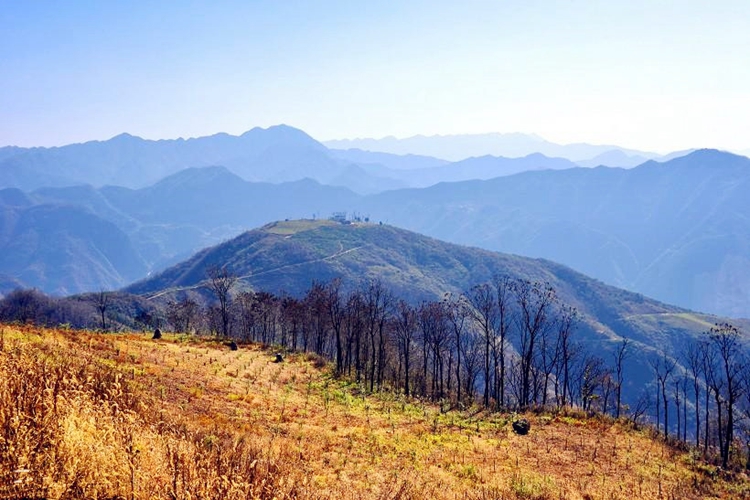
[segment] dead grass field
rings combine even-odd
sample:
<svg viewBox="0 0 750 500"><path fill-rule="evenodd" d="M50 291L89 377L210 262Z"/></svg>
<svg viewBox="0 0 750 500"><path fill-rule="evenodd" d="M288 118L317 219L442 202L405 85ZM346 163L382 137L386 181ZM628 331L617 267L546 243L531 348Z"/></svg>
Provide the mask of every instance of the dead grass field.
<svg viewBox="0 0 750 500"><path fill-rule="evenodd" d="M441 412L439 407L385 393L367 396L356 383L334 379L321 361L301 354L289 355L283 363L273 363L273 352L247 345L234 352L220 343L174 335L153 342L146 334L113 335L0 325L0 498L270 498L610 499L750 498L750 482L742 475L724 478L689 453L678 451L625 424L570 415L526 415L533 425L528 436L517 436L511 429L512 414L486 414L477 410Z"/></svg>

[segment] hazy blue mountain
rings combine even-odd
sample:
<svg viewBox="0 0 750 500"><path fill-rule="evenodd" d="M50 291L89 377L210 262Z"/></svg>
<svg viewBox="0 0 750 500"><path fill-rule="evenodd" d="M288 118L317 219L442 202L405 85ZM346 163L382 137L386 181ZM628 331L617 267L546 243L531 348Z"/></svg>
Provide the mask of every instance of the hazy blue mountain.
<svg viewBox="0 0 750 500"><path fill-rule="evenodd" d="M0 162L4 159L19 153L23 149L16 146L5 146L0 148Z"/></svg>
<svg viewBox="0 0 750 500"><path fill-rule="evenodd" d="M391 177L382 177L389 174L382 172L382 169L378 169L376 176L371 173L372 165L362 165L350 164L334 177L330 178L325 184L333 186L345 187L359 194L373 194L390 190L411 187L409 183L395 176Z"/></svg>
<svg viewBox="0 0 750 500"><path fill-rule="evenodd" d="M688 308L731 316L750 317L750 196L750 159L713 150L700 150L662 164L653 160L633 169L587 168L530 172L490 180L440 184L429 188L393 191L367 198L360 209L377 219L450 241L474 245L489 249L554 260L609 283Z"/></svg>
<svg viewBox="0 0 750 500"><path fill-rule="evenodd" d="M579 166L586 167L608 166L609 167L620 167L627 168L639 165L649 160L647 157L639 155L629 155L621 150L617 149L605 152L587 160L580 160L576 162Z"/></svg>
<svg viewBox="0 0 750 500"><path fill-rule="evenodd" d="M5 280L57 294L69 294L85 289L90 290L118 288L144 275L147 269L146 265L135 250L127 236L117 226L78 206L41 204L28 207L0 207L2 226L0 233L0 275L5 275Z"/></svg>
<svg viewBox="0 0 750 500"><path fill-rule="evenodd" d="M533 134L511 133L505 134L492 133L488 134L418 136L400 139L391 136L380 139L363 138L326 141L324 145L334 149L358 149L402 155L410 154L430 156L451 161L459 161L468 158L488 155L512 158L522 157L535 153L540 153L546 156L564 158L574 161L588 160L612 150L618 150L629 156L640 156L646 158L655 158L657 154L632 150L609 145L572 144L564 145L555 144Z"/></svg>
<svg viewBox="0 0 750 500"><path fill-rule="evenodd" d="M0 274L0 297L5 295L14 290L25 287L25 285L16 279L9 276Z"/></svg>
<svg viewBox="0 0 750 500"><path fill-rule="evenodd" d="M379 165L391 170L406 170L423 169L445 165L449 163L449 161L432 157L409 154L401 155L370 151L355 148L343 150L339 149L329 149L330 153L337 158L362 165Z"/></svg>
<svg viewBox="0 0 750 500"><path fill-rule="evenodd" d="M412 187L427 187L442 182L453 182L469 180L485 180L515 174L521 172L537 170L576 168L578 165L568 160L560 158L550 158L538 153L519 158L509 158L490 156L475 157L441 166L414 170L399 171L391 175L406 182Z"/></svg>
<svg viewBox="0 0 750 500"><path fill-rule="evenodd" d="M0 272L27 286L33 286L49 293L74 293L116 288L143 277L149 271L154 271L184 259L201 249L232 237L248 229L276 219L320 216L327 217L333 212L351 207L359 197L345 188L322 185L310 179L278 184L247 182L223 167L185 169L146 188L134 189L112 186L97 188L87 185L58 188L44 188L28 193L12 188L0 190ZM111 253L118 248L122 253Z"/></svg>
<svg viewBox="0 0 750 500"><path fill-rule="evenodd" d="M372 169L372 174L390 178L391 184L382 183L369 192L361 188L354 190L362 194L370 194L405 187L426 187L442 182L453 182L467 180L484 180L531 170L575 168L577 164L562 158L549 158L537 152L520 158L507 158L488 155L452 162L424 156L381 153L353 149L351 150L332 150L335 155L356 161L365 172ZM352 179L346 183L340 183L353 189L354 183ZM369 178L359 178L369 182Z"/></svg>
<svg viewBox="0 0 750 500"><path fill-rule="evenodd" d="M124 133L106 141L97 141L52 148L3 148L0 154L0 187L16 187L27 191L41 187L56 187L80 184L89 184L94 186L115 185L134 188L147 186L166 176L186 168L219 165L225 165L246 180L280 182L311 177L325 183L329 179L345 173L350 163L331 157L325 147L300 130L282 125L265 129L255 128L239 136L220 134L199 138L151 141Z"/></svg>
<svg viewBox="0 0 750 500"><path fill-rule="evenodd" d="M222 165L246 181L280 183L310 178L322 184L346 187L362 195L409 187L423 187L440 182L490 178L530 169L551 168L567 168L574 165L555 165L563 159L552 160L550 151L558 152L561 158L606 152L604 156L592 162L610 164L636 161L631 153L597 146L579 145L557 146L535 136L520 134L492 134L471 136L415 137L405 142L393 139L388 141L408 149L414 144L447 150L460 147L477 153L453 155L460 160L452 167L448 161L429 156L388 154L354 149L331 151L302 131L285 125L266 128L255 128L239 136L222 133L200 138L151 141L123 133L106 141L96 141L51 148L26 148L8 147L0 149L0 188L13 187L28 191L41 188L86 185L97 187L112 185L134 189L148 186L184 169ZM508 158L491 158L495 151L505 151Z"/></svg>
<svg viewBox="0 0 750 500"><path fill-rule="evenodd" d="M228 238L248 229L276 219L321 216L328 216L332 212L351 205L359 197L345 188L322 185L310 179L278 184L247 182L223 167L207 167L183 170L149 187L137 190L114 187L103 187L99 191L115 209L137 221L137 226L128 232L135 245L155 270L185 257L200 249Z"/></svg>
<svg viewBox="0 0 750 500"><path fill-rule="evenodd" d="M399 189L365 197L343 188L323 185L310 179L280 184L247 182L225 167L187 168L145 188L79 186L41 189L25 193L16 189L0 190L0 236L6 241L18 228L22 212L38 204L76 206L118 226L149 270L156 271L190 256L193 252L270 221L289 218L324 218L336 211L349 211L450 241L558 261L606 282L689 308L730 316L750 316L750 201L746 194L750 187L748 158L710 150L701 150L666 162L650 161L633 168L569 168L568 161L535 155L523 159L479 158L425 169L387 170L398 179L386 179L383 184L420 182L428 184L442 180L508 174L511 167L524 170L545 168L482 181L444 182L425 189ZM347 164L329 183L369 185L369 164ZM18 279L22 270L8 268L2 272Z"/></svg>
<svg viewBox="0 0 750 500"><path fill-rule="evenodd" d="M349 204L358 196L345 188L324 186L313 180L309 179L277 184L247 182L223 167L208 167L187 169L168 177L149 187L136 190L130 190L114 187L104 187L100 191L112 205L143 223L160 224L180 224L189 223L210 231L220 225L232 225L253 227L270 217L279 218L310 216L335 210L340 203Z"/></svg>
<svg viewBox="0 0 750 500"><path fill-rule="evenodd" d="M35 203L33 201L26 193L18 189L12 188L8 188L4 189L0 189L0 206L9 207L28 207Z"/></svg>
<svg viewBox="0 0 750 500"><path fill-rule="evenodd" d="M696 151L696 149L689 149L687 150L676 151L665 155L658 158L654 158L654 161L662 162L666 162L677 158L685 156L692 153Z"/></svg>

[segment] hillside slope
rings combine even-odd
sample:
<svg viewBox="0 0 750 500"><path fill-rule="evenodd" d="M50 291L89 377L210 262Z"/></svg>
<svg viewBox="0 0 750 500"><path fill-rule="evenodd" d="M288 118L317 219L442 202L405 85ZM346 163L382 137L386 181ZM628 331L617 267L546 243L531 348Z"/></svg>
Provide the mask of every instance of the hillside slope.
<svg viewBox="0 0 750 500"><path fill-rule="evenodd" d="M750 486L743 475L716 474L716 469L625 425L573 415L526 415L532 424L530 434L521 437L511 431L512 414L446 410L389 393L366 395L357 384L333 378L318 360L300 355L287 356L283 363L273 363L271 353L251 344L233 352L219 343L173 335L156 342L142 334L108 335L2 326L0 341L0 429L14 453L0 452L0 496L6 498L198 498L230 500L251 498L432 499L562 499L747 498Z"/></svg>

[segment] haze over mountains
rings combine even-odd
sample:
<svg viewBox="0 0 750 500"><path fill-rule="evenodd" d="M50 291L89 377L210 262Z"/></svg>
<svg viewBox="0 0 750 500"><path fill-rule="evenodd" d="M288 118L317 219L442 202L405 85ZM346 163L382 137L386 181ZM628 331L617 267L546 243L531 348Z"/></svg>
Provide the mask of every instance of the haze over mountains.
<svg viewBox="0 0 750 500"><path fill-rule="evenodd" d="M37 188L89 184L94 186L113 185L134 188L145 187L187 167L224 166L247 181L280 183L308 177L324 184L346 186L362 195L402 187L423 187L433 182L491 178L527 170L584 166L632 166L659 155L632 151L614 146L596 146L581 144L561 146L524 134L456 136L405 139L396 150L420 149L418 139L424 139L437 154L425 155L381 152L377 149L329 149L302 131L285 125L266 128L255 128L239 136L221 133L206 137L156 141L146 140L124 133L106 141L97 141L52 148L0 147L0 187L13 187L29 191ZM481 157L482 169L468 168L460 162L475 164ZM364 145L379 143L383 141L363 140ZM458 162L457 169L449 166L454 162ZM332 141L343 144L348 141Z"/></svg>
<svg viewBox="0 0 750 500"><path fill-rule="evenodd" d="M600 146L576 145L556 149L537 137L462 136L465 143L478 144L499 138L518 144L546 144L548 154L564 152L575 159L584 153L594 155L575 161L533 153L515 158L482 155L453 162L437 157L327 148L303 132L286 126L252 130L238 137L222 134L189 140L149 141L124 134L111 140L53 148L0 148L0 273L0 288L7 290L20 284L59 294L118 288L188 257L199 250L276 219L324 217L341 210L450 241L500 251L551 259L606 282L687 308L724 315L750 317L750 208L745 196L750 178L750 159L713 150L682 151L632 168L580 168L609 160L613 163L652 154ZM519 145L514 152L527 153Z"/></svg>
<svg viewBox="0 0 750 500"><path fill-rule="evenodd" d="M325 141L325 145L333 149L360 149L401 155L412 154L432 156L452 161L459 161L469 157L490 155L508 157L522 157L537 153L550 157L560 157L576 162L586 162L588 166L604 165L630 167L661 156L655 153L626 149L612 145L592 145L583 143L562 145L553 143L533 134L511 133L492 133L486 134L446 135L426 136L420 135L402 139L387 137L379 139L363 138Z"/></svg>
<svg viewBox="0 0 750 500"><path fill-rule="evenodd" d="M605 168L531 172L489 180L437 185L423 190L404 190L385 193L367 199L363 210L394 224L443 239L500 251L551 259L612 284L691 309L733 316L748 316L750 297L750 202L746 194L750 186L750 162L748 158L710 150L701 150L665 163L649 162L630 170Z"/></svg>

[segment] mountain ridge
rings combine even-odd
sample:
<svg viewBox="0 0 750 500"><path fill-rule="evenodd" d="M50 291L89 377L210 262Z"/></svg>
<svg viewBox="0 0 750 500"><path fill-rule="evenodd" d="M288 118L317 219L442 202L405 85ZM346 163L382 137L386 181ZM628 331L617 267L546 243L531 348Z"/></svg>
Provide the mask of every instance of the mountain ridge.
<svg viewBox="0 0 750 500"><path fill-rule="evenodd" d="M401 188L364 196L341 187L325 186L313 180L274 184L247 182L226 167L206 167L179 172L145 188L136 189L113 186L48 188L27 192L12 188L0 191L0 235L6 234L18 219L18 208L42 204L70 204L84 207L123 230L152 273L181 260L196 251L275 219L325 217L334 212L347 211L449 241L557 261L609 283L693 309L734 317L750 317L750 291L744 283L750 283L750 228L746 227L750 209L743 193L750 188L747 158L715 150L700 150L667 162L651 161L631 169L600 167L527 171L480 181L442 182L423 189ZM368 182L355 163L340 176L341 183ZM490 173L502 163L490 158ZM21 269L7 270L18 279ZM428 168L452 169L456 164ZM41 282L26 282L26 286L41 286Z"/></svg>
<svg viewBox="0 0 750 500"><path fill-rule="evenodd" d="M450 241L556 261L615 285L637 290L665 301L729 316L749 316L750 310L742 305L750 295L741 278L750 264L744 256L750 251L750 241L744 237L750 208L743 193L750 185L750 158L712 150L702 150L664 163L652 161L632 169L582 168L541 172L531 171L489 180L440 184L419 190L409 189L382 193L364 200L363 211L402 227ZM688 250L685 241L701 245L689 253L694 261L700 255L707 276L701 277L690 271L689 260L655 260L679 249ZM708 279L711 288L724 287L743 291L728 303L717 299L709 302L700 281ZM721 246L711 251L707 245L714 240ZM660 270L655 270L651 264L661 262Z"/></svg>
<svg viewBox="0 0 750 500"><path fill-rule="evenodd" d="M656 153L634 150L611 145L593 145L584 143L558 144L548 141L536 134L512 133L456 134L424 136L426 135L416 135L401 139L390 136L379 139L369 138L346 139L323 141L326 146L336 149L356 148L373 151L398 154L410 153L436 157L451 161L458 161L474 156L490 155L510 157L522 157L536 152L555 157L562 157L572 161L588 160L612 150L617 150L629 156L640 156L646 158L659 157Z"/></svg>

